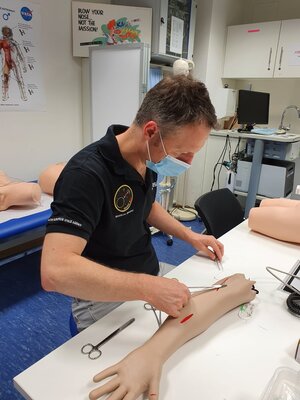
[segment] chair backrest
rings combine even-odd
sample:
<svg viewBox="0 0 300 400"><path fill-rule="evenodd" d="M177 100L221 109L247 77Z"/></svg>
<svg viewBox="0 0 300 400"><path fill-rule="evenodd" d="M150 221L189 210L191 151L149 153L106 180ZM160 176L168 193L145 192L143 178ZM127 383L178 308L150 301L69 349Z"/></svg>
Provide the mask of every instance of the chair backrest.
<svg viewBox="0 0 300 400"><path fill-rule="evenodd" d="M236 196L227 188L224 188L205 193L197 199L194 206L205 226L207 233L216 237L217 238L221 236L233 228L244 220L244 212Z"/></svg>

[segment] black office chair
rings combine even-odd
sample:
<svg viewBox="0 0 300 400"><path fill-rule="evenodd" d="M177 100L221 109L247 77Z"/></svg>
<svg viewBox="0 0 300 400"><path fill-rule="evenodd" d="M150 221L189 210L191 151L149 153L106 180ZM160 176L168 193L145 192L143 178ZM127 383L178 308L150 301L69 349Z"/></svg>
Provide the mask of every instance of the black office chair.
<svg viewBox="0 0 300 400"><path fill-rule="evenodd" d="M244 212L236 196L227 188L224 188L205 193L197 199L194 206L204 224L206 229L206 233L214 236L218 238L233 228L244 220Z"/></svg>

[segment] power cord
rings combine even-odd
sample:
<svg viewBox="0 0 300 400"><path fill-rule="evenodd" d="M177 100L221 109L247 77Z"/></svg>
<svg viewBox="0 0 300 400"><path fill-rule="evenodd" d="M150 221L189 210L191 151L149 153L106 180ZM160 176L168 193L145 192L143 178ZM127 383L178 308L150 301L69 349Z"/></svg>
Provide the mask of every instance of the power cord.
<svg viewBox="0 0 300 400"><path fill-rule="evenodd" d="M220 174L223 166L229 171L237 172L237 166L238 160L245 159L246 149L240 150L240 143L241 139L239 136L237 144L231 156L231 152L232 150L229 135L227 135L224 146L218 159L216 164L214 165L213 174L213 179L210 191L212 191L214 187L216 178L216 171L219 165L219 169L217 175L217 188L220 189ZM225 161L225 156L228 149L228 153L229 161Z"/></svg>
<svg viewBox="0 0 300 400"><path fill-rule="evenodd" d="M214 187L216 176L216 170L218 166L219 165L220 165L218 175L218 190L219 188L219 180L220 172L222 168L225 156L227 149L228 143L230 142L229 135L227 135L226 138L225 143L216 164L215 165L213 171L213 179L210 191L212 191ZM221 160L222 158L222 162Z"/></svg>

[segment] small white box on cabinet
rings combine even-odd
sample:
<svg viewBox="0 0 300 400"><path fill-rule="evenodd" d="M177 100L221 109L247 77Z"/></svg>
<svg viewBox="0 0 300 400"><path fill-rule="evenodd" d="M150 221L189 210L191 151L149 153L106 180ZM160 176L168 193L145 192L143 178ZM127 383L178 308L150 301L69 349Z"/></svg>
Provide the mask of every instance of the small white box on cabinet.
<svg viewBox="0 0 300 400"><path fill-rule="evenodd" d="M235 114L236 110L237 94L237 90L228 88L221 88L216 91L216 93L211 95L211 99L213 104L214 105L217 117L219 119L226 117L232 116Z"/></svg>

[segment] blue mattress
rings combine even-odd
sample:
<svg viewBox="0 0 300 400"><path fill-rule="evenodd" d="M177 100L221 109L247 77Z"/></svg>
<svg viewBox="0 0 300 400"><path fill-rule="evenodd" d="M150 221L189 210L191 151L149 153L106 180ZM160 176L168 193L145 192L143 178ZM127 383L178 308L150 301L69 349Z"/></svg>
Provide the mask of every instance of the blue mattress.
<svg viewBox="0 0 300 400"><path fill-rule="evenodd" d="M48 219L52 213L51 208L47 210L43 211L30 215L19 218L9 220L0 224L0 239L7 238L17 234L22 233L29 230L46 224Z"/></svg>

